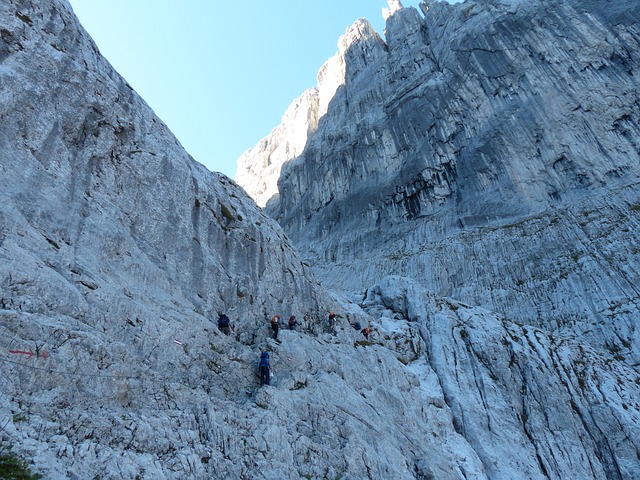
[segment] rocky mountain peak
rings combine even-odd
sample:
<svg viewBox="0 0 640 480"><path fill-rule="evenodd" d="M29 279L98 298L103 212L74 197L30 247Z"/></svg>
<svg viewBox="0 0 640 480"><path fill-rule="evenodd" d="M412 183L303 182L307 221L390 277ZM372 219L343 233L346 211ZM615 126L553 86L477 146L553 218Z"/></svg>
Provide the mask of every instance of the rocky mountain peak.
<svg viewBox="0 0 640 480"><path fill-rule="evenodd" d="M378 40L380 37L368 20L364 18L359 18L351 26L347 28L344 35L340 37L338 43L339 53L343 54L355 44L362 42L366 42L370 39Z"/></svg>
<svg viewBox="0 0 640 480"><path fill-rule="evenodd" d="M266 211L279 221L328 287L348 290L364 288L385 274L396 273L419 279L436 292L502 312L523 322L592 332L606 314L612 295L634 305L615 325L625 325L623 346L639 341L630 316L636 309L634 282L640 268L634 255L612 254L601 269L599 251L620 252L616 244L636 241L636 197L640 155L634 135L638 134L637 58L639 9L635 2L617 3L615 11L593 2L556 0L532 2L434 3L423 18L414 8L401 8L388 18L386 44L369 38L344 52L345 79L301 154L284 163L278 180L280 194L268 201ZM628 225L614 237L606 233L613 224ZM589 258L594 270L573 259ZM584 301L600 298L584 312ZM603 216L591 217L591 211L600 211Z"/></svg>
<svg viewBox="0 0 640 480"><path fill-rule="evenodd" d="M640 32L637 2L544 1L542 13L495 2L434 3L424 19L414 8L399 8L388 18L386 44L363 22L356 23L344 47L323 69L318 88L308 90L286 111L282 125L243 158L249 184L268 202L263 212L235 182L194 162L159 118L101 56L65 0L4 0L0 10L0 468L20 457L46 479L173 479L178 478L341 479L637 479L640 474L640 386L638 334L639 235L637 70ZM271 384L261 386L257 368L262 352L270 353ZM298 323L273 328L268 320L275 315ZM215 321L223 311L232 319L228 329Z"/></svg>
<svg viewBox="0 0 640 480"><path fill-rule="evenodd" d="M336 90L301 154L284 162L279 177L261 181L278 182L278 193L267 202L265 211L280 223L326 287L354 296L388 275L407 277L432 293L497 312L504 320L571 343L617 362L636 379L640 362L639 297L640 264L635 245L640 244L640 164L639 131L640 5L632 0L607 4L569 0L542 0L533 2L511 1L421 4L421 10L390 7L384 43L371 36L347 44ZM634 460L631 467L608 466L603 478L632 478L639 466ZM419 318L401 298L392 309L406 318ZM522 477L522 464L512 476L490 470L489 478ZM524 477L558 476L543 466L538 474L532 471ZM494 342L484 337L483 346Z"/></svg>
<svg viewBox="0 0 640 480"><path fill-rule="evenodd" d="M259 206L265 206L267 201L278 194L277 185L272 179L279 176L283 164L291 158L301 154L307 142L309 134L317 128L318 119L327 108L326 100L327 89L332 89L323 83L319 89L310 89L305 92L292 103L283 116L281 125L269 135L283 139L277 142L267 137L252 149L246 151L238 160L238 174L235 180L245 188ZM330 71L332 67L325 63L326 71ZM335 78L332 73L328 78ZM256 182L259 177L264 180Z"/></svg>
<svg viewBox="0 0 640 480"><path fill-rule="evenodd" d="M386 48L385 43L367 20L362 18L352 24L338 42L338 52L324 63L317 74L317 87L306 91L291 104L283 116L281 124L256 146L244 152L238 161L238 172L235 180L251 195L259 206L265 207L268 200L278 195L276 178L280 177L282 166L288 161L301 155L311 133L316 130L319 120L326 115L332 102L338 97L348 81L352 82L359 73L353 69L366 70L366 62L373 62ZM350 64L348 80L346 66Z"/></svg>
<svg viewBox="0 0 640 480"><path fill-rule="evenodd" d="M383 19L386 21L391 16L399 10L403 8L404 8L401 1L399 0L387 0L387 1L389 8L384 8L382 12L383 16Z"/></svg>

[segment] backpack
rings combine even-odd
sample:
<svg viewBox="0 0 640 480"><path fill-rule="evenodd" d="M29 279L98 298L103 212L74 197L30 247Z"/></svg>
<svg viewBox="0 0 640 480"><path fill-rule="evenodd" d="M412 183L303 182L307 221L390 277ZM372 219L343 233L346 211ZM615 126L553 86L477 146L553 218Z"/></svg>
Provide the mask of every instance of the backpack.
<svg viewBox="0 0 640 480"><path fill-rule="evenodd" d="M269 353L267 352L262 352L259 366L262 367L269 367Z"/></svg>
<svg viewBox="0 0 640 480"><path fill-rule="evenodd" d="M229 327L230 321L228 317L224 314L220 316L218 320L218 326L219 328L224 327Z"/></svg>

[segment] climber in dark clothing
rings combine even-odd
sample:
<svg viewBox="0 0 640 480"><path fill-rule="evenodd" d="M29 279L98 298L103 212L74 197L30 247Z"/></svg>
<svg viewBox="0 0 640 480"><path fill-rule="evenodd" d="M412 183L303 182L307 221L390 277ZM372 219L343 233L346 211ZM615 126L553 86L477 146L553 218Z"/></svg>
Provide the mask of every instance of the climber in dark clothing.
<svg viewBox="0 0 640 480"><path fill-rule="evenodd" d="M278 341L279 321L280 315L274 315L271 320L271 325L272 329L274 332L274 339Z"/></svg>
<svg viewBox="0 0 640 480"><path fill-rule="evenodd" d="M230 331L230 320L228 316L224 313L220 313L219 316L217 324L220 331L226 335L229 335Z"/></svg>
<svg viewBox="0 0 640 480"><path fill-rule="evenodd" d="M260 361L259 366L260 377L261 385L270 385L270 371L269 352L262 352Z"/></svg>
<svg viewBox="0 0 640 480"><path fill-rule="evenodd" d="M296 317L295 316L291 316L288 322L288 325L290 330L294 330L296 325L297 325Z"/></svg>
<svg viewBox="0 0 640 480"><path fill-rule="evenodd" d="M330 312L329 315L328 322L329 320L329 329L332 334L336 335L336 330L335 326L336 320L336 315L334 312Z"/></svg>
<svg viewBox="0 0 640 480"><path fill-rule="evenodd" d="M368 327L361 329L361 332L365 337L368 340L369 335L371 331L369 327Z"/></svg>

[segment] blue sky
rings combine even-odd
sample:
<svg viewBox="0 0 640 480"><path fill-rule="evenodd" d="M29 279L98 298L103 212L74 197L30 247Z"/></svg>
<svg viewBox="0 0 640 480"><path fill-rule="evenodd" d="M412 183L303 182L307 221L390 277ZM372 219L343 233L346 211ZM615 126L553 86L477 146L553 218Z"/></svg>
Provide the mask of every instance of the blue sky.
<svg viewBox="0 0 640 480"><path fill-rule="evenodd" d="M289 104L306 89L316 85L316 74L324 62L337 52L337 40L355 20L361 17L367 18L378 32L383 35L382 9L388 6L386 0L275 0L271 1L167 0L69 0L76 14L103 54L164 121L191 155L210 169L235 177L237 158L276 127ZM418 7L419 0L402 0L405 7Z"/></svg>

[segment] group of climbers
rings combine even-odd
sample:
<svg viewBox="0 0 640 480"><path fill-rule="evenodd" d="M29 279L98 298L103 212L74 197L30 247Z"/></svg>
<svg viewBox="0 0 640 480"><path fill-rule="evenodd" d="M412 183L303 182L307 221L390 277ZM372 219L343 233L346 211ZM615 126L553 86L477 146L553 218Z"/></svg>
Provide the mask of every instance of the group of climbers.
<svg viewBox="0 0 640 480"><path fill-rule="evenodd" d="M357 321L349 324L356 330L363 334L367 340L371 331L369 327L362 328L360 322Z"/></svg>
<svg viewBox="0 0 640 480"><path fill-rule="evenodd" d="M336 324L336 318L343 318L333 312L330 312L328 320L329 330L333 335L337 335ZM353 328L363 334L368 341L371 331L369 327L362 328L360 322L356 321L350 324Z"/></svg>
<svg viewBox="0 0 640 480"><path fill-rule="evenodd" d="M271 373L271 367L270 363L269 352L262 351L259 364L260 385L270 385ZM221 332L228 336L231 332L235 333L235 325L231 323L229 317L224 313L219 313L217 325ZM271 318L270 323L274 336L274 340L278 341L278 335L280 327L280 322L281 316L277 314ZM337 335L336 324L336 318L343 318L339 315L337 315L332 310L328 316L328 322L329 330L333 335ZM350 324L353 328L363 334L367 340L371 331L369 327L361 328L360 322L356 321ZM288 321L288 326L289 330L294 330L298 323L295 316L291 315Z"/></svg>
<svg viewBox="0 0 640 480"><path fill-rule="evenodd" d="M280 320L281 316L277 314L271 318L270 324L271 322L271 327L274 333L274 340L278 340L278 334L280 327ZM288 321L288 326L289 330L295 330L295 328L298 323L295 316L292 315Z"/></svg>

